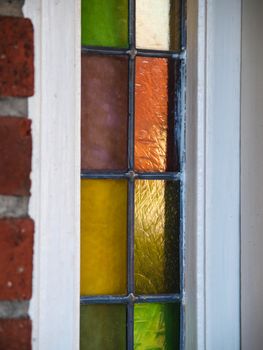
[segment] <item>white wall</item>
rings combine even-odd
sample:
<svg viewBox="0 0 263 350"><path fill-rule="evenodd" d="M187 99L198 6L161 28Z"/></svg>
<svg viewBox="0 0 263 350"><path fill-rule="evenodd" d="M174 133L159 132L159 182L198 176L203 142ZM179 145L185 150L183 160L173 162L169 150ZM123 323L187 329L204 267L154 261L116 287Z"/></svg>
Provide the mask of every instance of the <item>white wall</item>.
<svg viewBox="0 0 263 350"><path fill-rule="evenodd" d="M242 306L242 350L261 350L263 347L263 44L262 40L263 30L263 0L243 0L242 52L242 93L241 116L241 208L241 233L242 237L241 256L241 282L242 290L241 294Z"/></svg>

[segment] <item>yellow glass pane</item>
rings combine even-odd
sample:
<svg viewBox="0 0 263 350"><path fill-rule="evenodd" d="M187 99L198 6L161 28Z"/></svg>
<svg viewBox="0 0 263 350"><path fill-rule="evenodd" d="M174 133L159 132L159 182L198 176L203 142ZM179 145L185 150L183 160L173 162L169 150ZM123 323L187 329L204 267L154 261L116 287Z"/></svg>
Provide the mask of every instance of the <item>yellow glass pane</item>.
<svg viewBox="0 0 263 350"><path fill-rule="evenodd" d="M81 189L81 295L126 294L127 256L127 180L82 180Z"/></svg>
<svg viewBox="0 0 263 350"><path fill-rule="evenodd" d="M134 250L135 290L136 294L154 294L179 293L180 289L180 273L179 244L180 222L180 185L178 182L157 180L137 180L135 183L135 239Z"/></svg>

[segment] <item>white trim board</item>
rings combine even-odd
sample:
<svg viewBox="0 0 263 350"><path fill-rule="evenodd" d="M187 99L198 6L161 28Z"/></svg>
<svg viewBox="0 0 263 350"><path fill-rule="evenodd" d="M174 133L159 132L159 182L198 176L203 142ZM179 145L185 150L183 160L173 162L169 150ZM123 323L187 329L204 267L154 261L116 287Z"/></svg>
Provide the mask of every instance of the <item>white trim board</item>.
<svg viewBox="0 0 263 350"><path fill-rule="evenodd" d="M187 145L186 175L187 197L186 220L186 349L229 350L240 350L240 181L240 106L241 0L188 0L188 17L187 24L188 38L186 135Z"/></svg>
<svg viewBox="0 0 263 350"><path fill-rule="evenodd" d="M263 283L262 260L263 234L262 235L263 219L263 188L262 184L263 172L263 162L262 158L263 144L263 73L262 69L263 57L263 49L261 40L263 24L263 4L262 0L243 0L242 35L242 72L241 77L242 81L241 114L241 230L241 287L242 315L241 319L242 327L242 350L261 350L263 346L263 334L262 330L263 324Z"/></svg>
<svg viewBox="0 0 263 350"><path fill-rule="evenodd" d="M205 1L188 0L187 21L187 72L186 95L186 195L186 226L185 249L186 264L185 271L185 308L186 312L185 317L186 337L185 341L187 350L200 349L204 349L205 340L204 321L205 323L204 290L204 247L205 227L204 218L205 190L204 186L205 170L205 155L204 151L205 135L205 115L204 111L205 105L205 30L206 10Z"/></svg>
<svg viewBox="0 0 263 350"><path fill-rule="evenodd" d="M80 175L80 0L70 0L65 1L55 0L27 0L24 9L24 14L32 19L34 25L35 55L35 96L29 101L29 116L33 121L33 162L32 183L32 197L30 203L30 214L35 221L35 236L33 286L33 298L30 305L30 315L33 321L33 349L42 350L76 350L79 342L79 234L80 216L79 211L80 201L79 197Z"/></svg>
<svg viewBox="0 0 263 350"><path fill-rule="evenodd" d="M206 159L205 172L205 302L206 348L210 350L240 350L240 195L240 80L241 58L241 0L207 1L206 46L206 78L205 155Z"/></svg>

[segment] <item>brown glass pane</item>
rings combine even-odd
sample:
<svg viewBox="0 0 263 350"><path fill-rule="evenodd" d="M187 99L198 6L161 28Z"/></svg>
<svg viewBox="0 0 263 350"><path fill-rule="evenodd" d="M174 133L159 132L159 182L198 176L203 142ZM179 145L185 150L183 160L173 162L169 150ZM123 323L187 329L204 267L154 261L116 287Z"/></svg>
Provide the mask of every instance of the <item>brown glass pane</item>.
<svg viewBox="0 0 263 350"><path fill-rule="evenodd" d="M137 180L135 183L135 288L136 294L151 294L174 293L178 293L180 288L179 275L179 243L180 221L180 190L179 183L170 181L154 180Z"/></svg>
<svg viewBox="0 0 263 350"><path fill-rule="evenodd" d="M126 305L83 305L80 309L80 350L126 350Z"/></svg>
<svg viewBox="0 0 263 350"><path fill-rule="evenodd" d="M128 109L128 61L126 57L120 57L93 55L84 54L82 57L82 82L81 86L82 90L81 105L82 109L81 116L81 165L82 169L93 170L123 170L127 169L127 131Z"/></svg>
<svg viewBox="0 0 263 350"><path fill-rule="evenodd" d="M135 98L135 167L137 171L174 171L178 170L178 155L177 148L174 137L175 119L174 111L175 97L176 74L177 70L174 62L164 58L154 58L138 57L136 60L136 75Z"/></svg>

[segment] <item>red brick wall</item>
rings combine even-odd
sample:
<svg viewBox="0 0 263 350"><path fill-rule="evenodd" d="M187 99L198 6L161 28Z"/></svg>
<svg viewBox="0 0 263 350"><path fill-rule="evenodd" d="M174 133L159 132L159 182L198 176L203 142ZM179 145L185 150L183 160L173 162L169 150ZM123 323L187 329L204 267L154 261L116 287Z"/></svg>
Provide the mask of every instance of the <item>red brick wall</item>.
<svg viewBox="0 0 263 350"><path fill-rule="evenodd" d="M27 102L26 98L33 95L34 87L33 48L33 29L31 20L15 16L20 15L23 1L1 1L0 8L0 253L0 350L31 350L31 322L28 316L28 307L32 292L32 265L34 226L33 222L28 216L28 202L30 194L30 180L32 147L31 122L27 117Z"/></svg>

